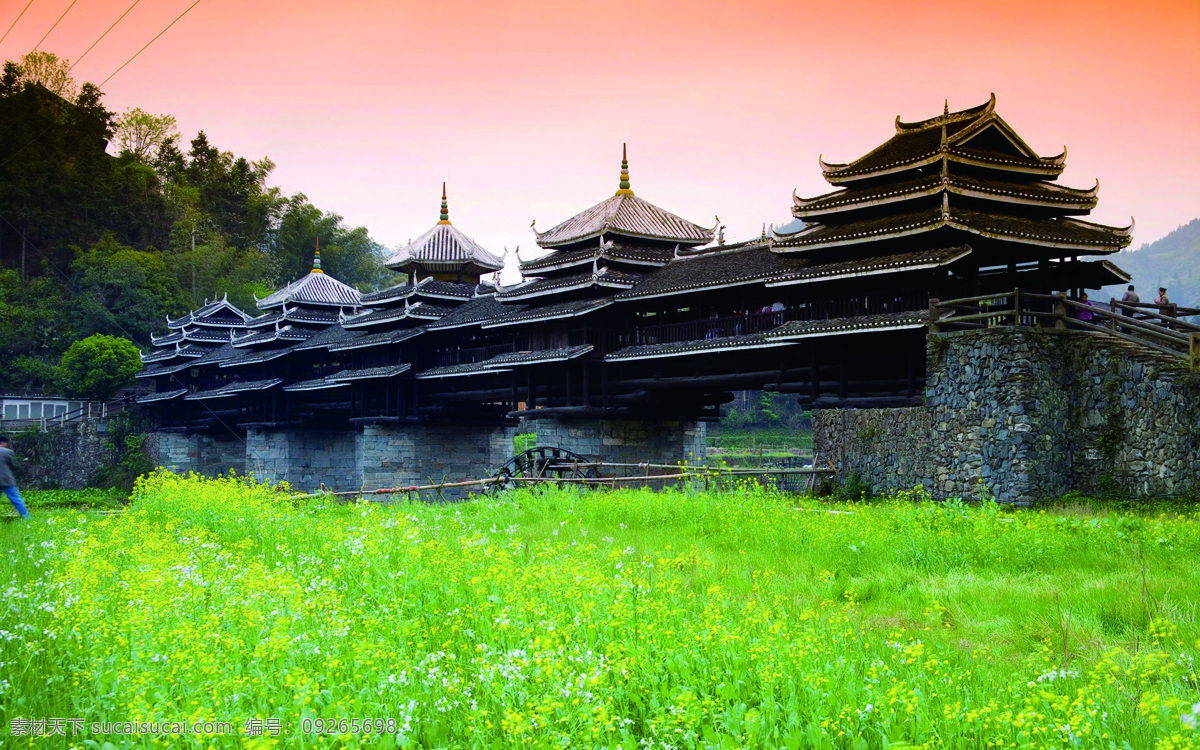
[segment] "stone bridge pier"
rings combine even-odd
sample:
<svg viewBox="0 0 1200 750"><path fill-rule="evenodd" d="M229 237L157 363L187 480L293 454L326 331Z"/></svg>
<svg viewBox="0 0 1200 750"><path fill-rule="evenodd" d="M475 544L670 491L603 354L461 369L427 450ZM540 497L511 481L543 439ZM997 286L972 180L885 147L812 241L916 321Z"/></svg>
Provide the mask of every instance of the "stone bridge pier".
<svg viewBox="0 0 1200 750"><path fill-rule="evenodd" d="M481 478L504 465L515 454L514 438L517 434L536 433L538 446L555 446L604 461L619 463L695 463L704 461L706 424L692 421L579 420L525 420L518 426L446 424L372 425L354 428L249 428L245 435L155 433L148 446L155 464L179 471L191 471L210 476L231 471L277 482L286 481L298 490L311 491L323 486L334 491L367 490L389 487L431 484ZM442 492L449 499L465 497L469 490Z"/></svg>

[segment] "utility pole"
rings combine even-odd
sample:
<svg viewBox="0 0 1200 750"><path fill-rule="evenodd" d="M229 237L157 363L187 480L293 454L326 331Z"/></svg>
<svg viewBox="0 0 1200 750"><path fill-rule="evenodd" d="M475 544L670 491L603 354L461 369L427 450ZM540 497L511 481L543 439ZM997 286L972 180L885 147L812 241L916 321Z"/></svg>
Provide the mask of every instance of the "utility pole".
<svg viewBox="0 0 1200 750"><path fill-rule="evenodd" d="M195 305L197 300L196 277L195 234L196 236L196 229L194 221L191 233L191 243L192 289L193 305Z"/></svg>

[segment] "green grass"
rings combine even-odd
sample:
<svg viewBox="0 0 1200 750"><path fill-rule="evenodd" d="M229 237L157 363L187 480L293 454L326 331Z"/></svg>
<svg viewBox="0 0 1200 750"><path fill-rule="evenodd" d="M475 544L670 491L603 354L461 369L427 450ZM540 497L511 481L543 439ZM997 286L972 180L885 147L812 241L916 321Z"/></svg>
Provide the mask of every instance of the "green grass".
<svg viewBox="0 0 1200 750"><path fill-rule="evenodd" d="M160 473L140 484L130 509L110 517L64 510L40 513L34 522L0 524L5 600L0 615L0 718L78 716L90 720L229 720L240 730L246 717L278 717L290 722L280 747L461 747L1196 748L1197 653L1200 648L1200 516L1189 507L1162 514L1080 506L1033 512L930 503L913 496L851 505L802 500L746 485L721 493L524 491L498 499L447 505L344 506L290 499L287 493L236 480L204 481ZM303 718L391 717L397 724L386 736L319 738L302 733ZM242 738L169 739L173 746L236 747ZM54 746L7 737L11 746ZM151 743L108 737L137 748Z"/></svg>
<svg viewBox="0 0 1200 750"><path fill-rule="evenodd" d="M783 428L740 428L714 427L707 439L709 446L729 451L757 451L760 446L784 446L807 453L811 453L812 445L812 432L808 430L798 430Z"/></svg>

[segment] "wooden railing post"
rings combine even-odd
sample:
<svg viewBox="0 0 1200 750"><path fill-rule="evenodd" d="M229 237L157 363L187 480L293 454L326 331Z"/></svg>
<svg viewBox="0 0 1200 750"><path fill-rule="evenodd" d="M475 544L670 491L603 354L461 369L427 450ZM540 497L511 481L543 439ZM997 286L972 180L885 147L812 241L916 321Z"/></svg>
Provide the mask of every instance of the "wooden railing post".
<svg viewBox="0 0 1200 750"><path fill-rule="evenodd" d="M1194 332L1189 333L1189 355L1190 365L1192 369L1200 369L1200 333Z"/></svg>
<svg viewBox="0 0 1200 750"><path fill-rule="evenodd" d="M928 313L929 323L929 333L934 334L938 333L940 329L938 323L940 316L939 300L936 298L929 299L929 309Z"/></svg>
<svg viewBox="0 0 1200 750"><path fill-rule="evenodd" d="M1055 316L1054 321L1054 327L1057 329L1064 329L1068 326L1066 325L1067 311L1067 306L1065 302L1066 297L1065 293L1060 292L1055 295L1056 299L1054 303L1053 311Z"/></svg>
<svg viewBox="0 0 1200 750"><path fill-rule="evenodd" d="M1013 307L1014 327L1018 327L1020 325L1019 312L1019 287L1014 289L1013 298Z"/></svg>

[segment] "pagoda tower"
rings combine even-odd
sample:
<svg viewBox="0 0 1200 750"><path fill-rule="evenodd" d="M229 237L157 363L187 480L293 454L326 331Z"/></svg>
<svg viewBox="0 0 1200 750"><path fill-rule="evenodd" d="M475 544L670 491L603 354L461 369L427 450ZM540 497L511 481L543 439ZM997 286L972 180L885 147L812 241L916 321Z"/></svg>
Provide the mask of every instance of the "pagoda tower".
<svg viewBox="0 0 1200 750"><path fill-rule="evenodd" d="M500 271L503 267L503 260L487 250L452 224L449 217L446 183L443 187L439 220L433 227L401 249L384 263L387 267L408 275L408 285L415 285L419 279L430 277L439 281L473 284L479 284L481 276Z"/></svg>
<svg viewBox="0 0 1200 750"><path fill-rule="evenodd" d="M969 273L956 290L966 294L1010 290L1020 284L1046 289L1096 288L1128 279L1112 263L1080 262L1079 257L1112 255L1130 243L1133 226L1118 228L1082 220L1096 205L1098 184L1084 190L1055 184L1065 166L1066 150L1055 156L1040 156L996 113L994 93L985 104L953 113L947 105L940 116L912 123L896 119L894 136L857 160L842 164L820 163L824 178L837 190L810 199L793 195L793 215L807 224L793 233L772 233L772 250L788 256L849 260L958 247L970 248Z"/></svg>
<svg viewBox="0 0 1200 750"><path fill-rule="evenodd" d="M156 403L174 400L186 393L191 370L203 364L214 352L227 347L234 337L243 332L249 316L228 301L225 296L175 319L166 318L168 333L161 336L150 335L155 351L140 354L144 369L134 377L141 379L153 379L156 391L138 398L138 403Z"/></svg>
<svg viewBox="0 0 1200 750"><path fill-rule="evenodd" d="M715 230L696 225L637 196L631 187L627 149L623 144L620 178L617 189L613 196L587 209L544 232L534 229L538 245L553 252L536 259L521 262L520 268L527 283L501 291L497 296L502 301L521 301L538 304L590 296L604 296L632 288L646 273L667 265L679 250L705 244L713 239Z"/></svg>

